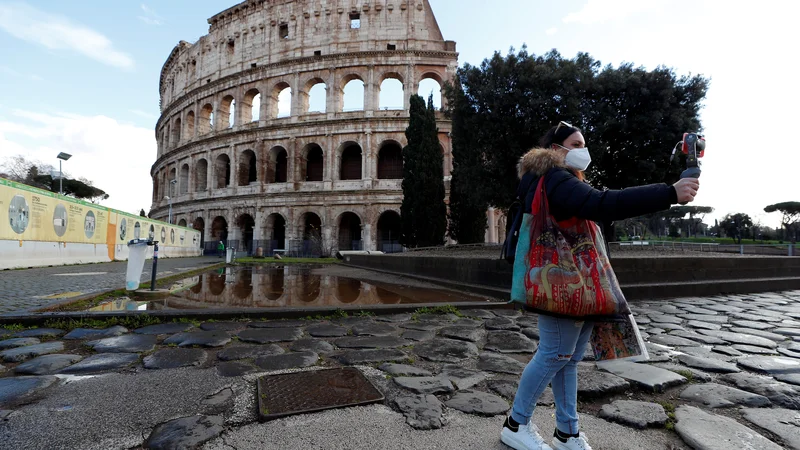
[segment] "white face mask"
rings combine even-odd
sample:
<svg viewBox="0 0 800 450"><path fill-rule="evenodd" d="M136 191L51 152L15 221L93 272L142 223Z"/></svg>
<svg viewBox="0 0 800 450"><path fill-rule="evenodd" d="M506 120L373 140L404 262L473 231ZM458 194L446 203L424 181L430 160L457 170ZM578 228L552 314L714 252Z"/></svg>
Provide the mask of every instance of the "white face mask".
<svg viewBox="0 0 800 450"><path fill-rule="evenodd" d="M559 145L559 147L566 149L568 152L565 158L565 162L567 166L576 170L585 171L591 163L591 157L587 147L582 148L568 149L567 148Z"/></svg>

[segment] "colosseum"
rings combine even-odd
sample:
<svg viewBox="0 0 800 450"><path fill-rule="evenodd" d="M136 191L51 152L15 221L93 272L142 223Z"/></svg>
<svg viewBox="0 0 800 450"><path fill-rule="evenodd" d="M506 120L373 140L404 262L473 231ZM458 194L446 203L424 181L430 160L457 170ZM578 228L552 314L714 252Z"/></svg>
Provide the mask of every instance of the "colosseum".
<svg viewBox="0 0 800 450"><path fill-rule="evenodd" d="M161 71L160 88L161 115L155 127L159 153L151 169L154 190L151 217L201 229L205 250L214 251L220 239L242 251L284 251L291 254L318 255L353 249L399 251L402 158L411 94L434 94L441 105L440 85L454 76L458 65L455 42L444 40L428 0L247 0L209 18L209 33L193 44L182 41L173 49ZM449 120L436 111L447 187L452 166Z"/></svg>

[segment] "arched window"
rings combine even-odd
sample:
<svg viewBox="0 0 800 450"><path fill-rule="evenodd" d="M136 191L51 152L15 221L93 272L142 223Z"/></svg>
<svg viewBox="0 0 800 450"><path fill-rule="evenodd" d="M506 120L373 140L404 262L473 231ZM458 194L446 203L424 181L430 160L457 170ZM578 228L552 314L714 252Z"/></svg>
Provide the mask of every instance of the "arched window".
<svg viewBox="0 0 800 450"><path fill-rule="evenodd" d="M435 109L440 110L442 105L441 87L439 82L432 78L424 78L419 84L418 96L419 95L424 98L426 102L431 95L433 96L433 104Z"/></svg>
<svg viewBox="0 0 800 450"><path fill-rule="evenodd" d="M322 148L316 144L308 144L305 149L305 162L301 178L304 181L323 181L324 163L324 158Z"/></svg>
<svg viewBox="0 0 800 450"><path fill-rule="evenodd" d="M179 193L184 194L188 193L189 189L189 164L184 164L181 168L180 178L179 183Z"/></svg>
<svg viewBox="0 0 800 450"><path fill-rule="evenodd" d="M193 111L189 111L186 116L185 131L185 139L191 139L194 137L195 123L195 114Z"/></svg>
<svg viewBox="0 0 800 450"><path fill-rule="evenodd" d="M390 141L383 144L380 148L378 156L378 164L377 171L378 179L403 179L403 166L402 147L396 142Z"/></svg>
<svg viewBox="0 0 800 450"><path fill-rule="evenodd" d="M261 95L257 89L252 89L247 91L242 102L242 123L245 124L259 121L260 117Z"/></svg>
<svg viewBox="0 0 800 450"><path fill-rule="evenodd" d="M231 170L230 159L227 154L222 154L217 157L215 165L215 170L216 188L224 188L230 185L230 180Z"/></svg>
<svg viewBox="0 0 800 450"><path fill-rule="evenodd" d="M196 186L196 191L199 192L207 190L208 162L204 159L199 159L196 165L195 174Z"/></svg>
<svg viewBox="0 0 800 450"><path fill-rule="evenodd" d="M202 108L200 114L200 120L198 124L198 134L207 134L213 130L213 106L210 104L205 104Z"/></svg>
<svg viewBox="0 0 800 450"><path fill-rule="evenodd" d="M340 168L340 180L358 180L362 178L361 162L362 158L362 148L356 143L346 143L343 148L341 153Z"/></svg>
<svg viewBox="0 0 800 450"><path fill-rule="evenodd" d="M268 183L285 183L288 179L288 156L287 151L282 147L278 146L270 149L270 162L269 166L270 168L267 180Z"/></svg>
<svg viewBox="0 0 800 450"><path fill-rule="evenodd" d="M292 91L288 83L282 82L277 84L273 90L272 97L272 106L271 117L276 118L282 118L291 116Z"/></svg>
<svg viewBox="0 0 800 450"><path fill-rule="evenodd" d="M403 81L395 75L387 75L380 85L379 104L379 110L400 110L404 109L404 90Z"/></svg>
<svg viewBox="0 0 800 450"><path fill-rule="evenodd" d="M343 88L342 110L345 112L354 111L363 111L365 103L364 86L364 81L354 75L355 78L351 78L346 83Z"/></svg>
<svg viewBox="0 0 800 450"><path fill-rule="evenodd" d="M241 155L239 160L238 177L238 186L246 186L257 181L257 177L256 154L251 150L246 150Z"/></svg>
<svg viewBox="0 0 800 450"><path fill-rule="evenodd" d="M320 78L314 78L306 84L306 93L304 93L303 104L303 113L325 113L327 109L327 86Z"/></svg>
<svg viewBox="0 0 800 450"><path fill-rule="evenodd" d="M232 96L228 95L223 98L218 109L219 110L220 120L225 121L220 124L220 129L231 128L235 125L235 101Z"/></svg>

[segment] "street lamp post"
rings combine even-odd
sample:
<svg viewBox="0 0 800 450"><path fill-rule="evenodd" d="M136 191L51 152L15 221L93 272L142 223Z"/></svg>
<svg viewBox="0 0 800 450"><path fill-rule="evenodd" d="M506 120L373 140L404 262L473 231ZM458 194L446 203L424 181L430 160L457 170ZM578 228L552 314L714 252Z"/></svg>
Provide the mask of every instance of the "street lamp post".
<svg viewBox="0 0 800 450"><path fill-rule="evenodd" d="M59 190L59 194L63 196L63 181L62 162L70 159L72 155L64 152L60 152L57 156L59 160L59 183L60 185Z"/></svg>
<svg viewBox="0 0 800 450"><path fill-rule="evenodd" d="M166 198L169 202L168 223L171 224L172 208L172 186L176 184L178 179L174 179L170 181L169 194Z"/></svg>

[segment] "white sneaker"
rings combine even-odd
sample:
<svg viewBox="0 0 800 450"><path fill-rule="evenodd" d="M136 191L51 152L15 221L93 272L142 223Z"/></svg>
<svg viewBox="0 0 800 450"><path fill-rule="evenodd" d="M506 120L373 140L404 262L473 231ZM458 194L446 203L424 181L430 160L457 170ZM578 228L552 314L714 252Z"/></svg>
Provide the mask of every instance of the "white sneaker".
<svg viewBox="0 0 800 450"><path fill-rule="evenodd" d="M514 432L509 428L503 426L501 433L501 441L508 446L516 450L553 450L550 446L546 444L535 424L531 420L528 426L522 424L518 427L518 431Z"/></svg>
<svg viewBox="0 0 800 450"><path fill-rule="evenodd" d="M579 433L579 437L570 437L566 443L562 442L554 437L552 441L553 447L554 450L592 450L587 441L584 433Z"/></svg>

